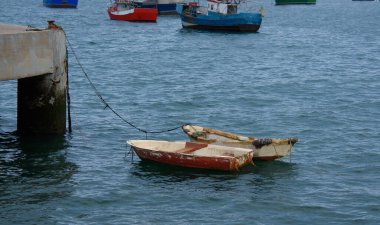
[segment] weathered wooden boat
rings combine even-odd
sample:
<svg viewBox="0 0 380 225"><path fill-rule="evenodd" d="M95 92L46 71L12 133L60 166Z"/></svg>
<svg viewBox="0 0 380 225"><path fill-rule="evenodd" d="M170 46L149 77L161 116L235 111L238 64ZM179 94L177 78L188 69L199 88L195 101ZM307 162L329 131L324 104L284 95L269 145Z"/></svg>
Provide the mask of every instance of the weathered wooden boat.
<svg viewBox="0 0 380 225"><path fill-rule="evenodd" d="M47 7L56 8L77 8L78 0L43 0L43 5Z"/></svg>
<svg viewBox="0 0 380 225"><path fill-rule="evenodd" d="M123 0L115 0L112 5L110 5L107 11L111 20L121 20L125 21L144 22L155 22L157 19L158 14L158 10L155 8L139 8L133 1Z"/></svg>
<svg viewBox="0 0 380 225"><path fill-rule="evenodd" d="M249 137L238 135L232 133L224 132L219 130L193 125L185 125L181 127L186 134L187 134L191 141L216 145L219 145L252 149L253 151L253 160L273 160L284 157L290 154L293 146L299 140L296 138L292 138L274 139L268 138L262 139L258 139L254 137Z"/></svg>
<svg viewBox="0 0 380 225"><path fill-rule="evenodd" d="M142 8L157 8L159 14L176 14L176 4L185 2L182 0L135 0L136 3Z"/></svg>
<svg viewBox="0 0 380 225"><path fill-rule="evenodd" d="M316 4L316 0L275 0L275 4L277 5L281 5L296 4Z"/></svg>
<svg viewBox="0 0 380 225"><path fill-rule="evenodd" d="M167 141L145 140L129 140L127 143L132 147L141 160L155 161L156 162L178 166L192 168L229 171L237 171L244 166L252 163L253 150L248 149L233 147L229 147L217 145L211 145L204 143L199 143L179 141Z"/></svg>
<svg viewBox="0 0 380 225"><path fill-rule="evenodd" d="M264 13L262 7L259 13L243 12L238 12L239 0L235 1L227 0L207 0L207 6L201 6L196 2L191 2L187 3L177 4L177 13L181 16L182 26L185 28L216 30L238 31L253 32L257 32L261 26L262 18Z"/></svg>

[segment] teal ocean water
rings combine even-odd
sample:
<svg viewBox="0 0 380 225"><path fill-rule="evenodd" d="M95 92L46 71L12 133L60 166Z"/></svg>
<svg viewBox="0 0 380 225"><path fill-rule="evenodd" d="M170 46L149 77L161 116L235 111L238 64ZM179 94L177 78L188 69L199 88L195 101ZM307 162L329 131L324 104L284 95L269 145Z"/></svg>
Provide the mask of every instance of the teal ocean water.
<svg viewBox="0 0 380 225"><path fill-rule="evenodd" d="M208 172L181 169L142 162L135 156L132 162L125 142L130 139L145 139L145 135L127 125L103 106L86 79L71 52L69 56L73 132L61 138L31 139L20 138L16 135L17 81L1 81L0 87L0 224L380 224L380 150L377 143L380 139L380 2L357 2L349 0L318 0L316 5L276 6L269 0L254 1L247 6L264 6L265 16L259 33L208 32L182 29L178 16L159 16L157 23L132 23L109 20L106 10L108 1L79 0L78 9L50 9L42 6L42 1L2 1L0 10L0 22L45 27L51 18L64 28L75 51L94 84L107 102L118 112L138 127L148 130L165 130L187 122L246 135L261 137L298 137L301 141L296 144L292 156L273 162L262 162L237 173ZM179 130L167 133L147 135L149 139L186 140L186 136Z"/></svg>

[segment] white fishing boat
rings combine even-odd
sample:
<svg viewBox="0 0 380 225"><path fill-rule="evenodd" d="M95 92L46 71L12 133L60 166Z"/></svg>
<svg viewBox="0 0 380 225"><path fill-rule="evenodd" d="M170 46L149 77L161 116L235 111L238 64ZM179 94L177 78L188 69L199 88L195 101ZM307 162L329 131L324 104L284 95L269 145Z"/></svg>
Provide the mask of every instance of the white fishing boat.
<svg viewBox="0 0 380 225"><path fill-rule="evenodd" d="M251 149L253 150L253 160L274 160L286 156L290 154L293 146L299 140L296 138L285 138L279 139L269 138L259 139L254 137L250 137L233 134L214 129L193 125L185 125L181 127L186 134L187 134L191 141L210 144L227 146Z"/></svg>

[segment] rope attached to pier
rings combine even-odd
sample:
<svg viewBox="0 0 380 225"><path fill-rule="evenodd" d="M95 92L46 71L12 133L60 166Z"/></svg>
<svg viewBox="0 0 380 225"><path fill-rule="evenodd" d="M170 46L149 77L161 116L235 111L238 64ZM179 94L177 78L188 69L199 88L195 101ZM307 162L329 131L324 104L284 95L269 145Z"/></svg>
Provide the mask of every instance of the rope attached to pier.
<svg viewBox="0 0 380 225"><path fill-rule="evenodd" d="M66 34L66 39L71 51L75 58L83 73L94 91L97 96L101 101L104 104L105 108L103 109L107 109L107 108L123 121L135 129L145 134L147 140L147 135L148 133L153 134L163 133L173 131L178 129L182 127L182 125L180 126L174 127L169 129L156 131L149 131L138 127L123 117L106 102L89 77L83 66L80 62L67 36Z"/></svg>
<svg viewBox="0 0 380 225"><path fill-rule="evenodd" d="M67 80L66 84L67 88L67 92L68 114L68 128L70 133L72 132L71 117L71 100L69 90L69 76L68 55L68 49L66 45L66 58L65 67L67 75Z"/></svg>

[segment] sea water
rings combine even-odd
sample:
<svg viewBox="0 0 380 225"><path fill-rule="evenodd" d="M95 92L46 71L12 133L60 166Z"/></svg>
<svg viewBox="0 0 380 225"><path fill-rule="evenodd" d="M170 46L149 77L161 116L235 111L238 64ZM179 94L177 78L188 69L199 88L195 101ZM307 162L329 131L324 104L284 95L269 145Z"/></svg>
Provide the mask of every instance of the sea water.
<svg viewBox="0 0 380 225"><path fill-rule="evenodd" d="M57 138L23 138L16 135L17 81L0 81L0 224L380 224L380 151L377 143L380 139L380 2L357 2L349 0L318 0L316 5L300 5L274 6L274 1L262 0L247 4L264 8L265 14L259 33L213 32L182 29L179 17L175 15L160 15L156 23L134 23L122 21L111 21L106 13L107 1L80 0L77 9L56 9L43 7L42 1L9 1L1 0L0 22L44 28L50 19L63 27L74 50L69 50L69 75L73 132ZM146 134L135 129L114 114L100 101L73 55L78 57L90 80L107 103L123 118L138 128L149 131L163 131L189 123L259 138L274 138L297 137L301 140L295 145L291 156L272 162L260 162L237 173L214 172L182 169L141 162L135 155L132 160L126 141L132 139L187 140L181 129L157 134Z"/></svg>

